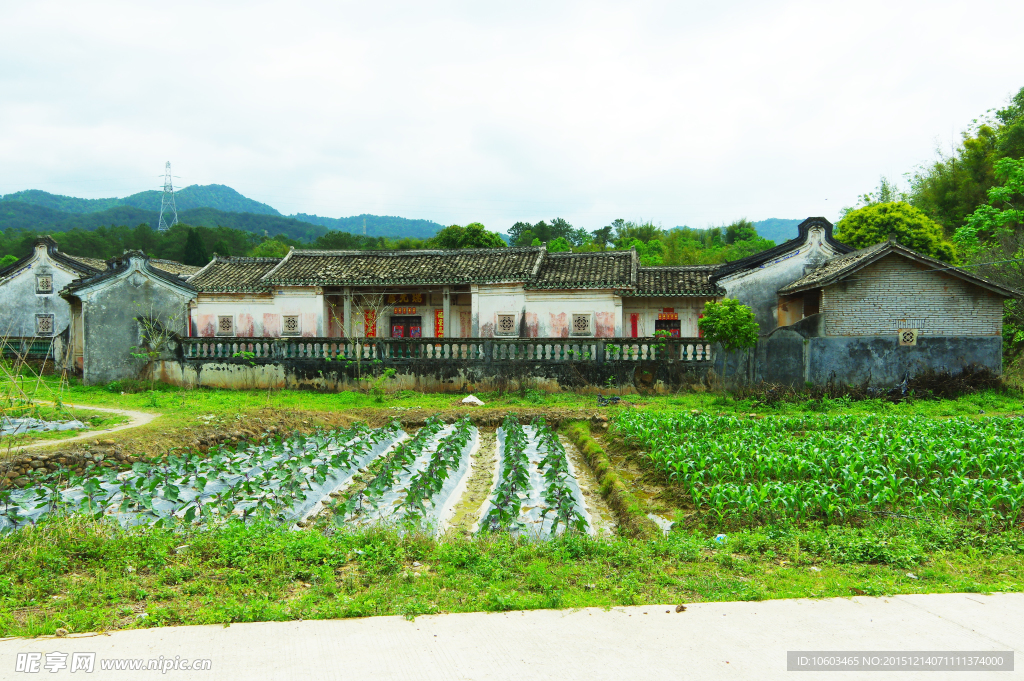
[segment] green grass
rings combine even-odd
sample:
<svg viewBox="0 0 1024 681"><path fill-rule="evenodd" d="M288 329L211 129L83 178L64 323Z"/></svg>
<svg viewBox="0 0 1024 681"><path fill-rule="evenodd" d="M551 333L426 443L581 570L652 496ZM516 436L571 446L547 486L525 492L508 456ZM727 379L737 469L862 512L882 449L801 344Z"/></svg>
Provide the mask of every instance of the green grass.
<svg viewBox="0 0 1024 681"><path fill-rule="evenodd" d="M374 530L332 535L236 523L206 531L126 530L83 518L64 518L0 537L0 636L52 634L59 626L74 632L153 626L395 615L410 617L429 613L632 605L705 601L892 594L897 593L1020 591L1024 585L1024 539L1018 531L991 536L939 518L927 523L885 519L866 527L789 526L737 532L720 545L707 534L681 532L650 540L598 539L575 535L546 542L516 540L500 535L477 539L437 539Z"/></svg>

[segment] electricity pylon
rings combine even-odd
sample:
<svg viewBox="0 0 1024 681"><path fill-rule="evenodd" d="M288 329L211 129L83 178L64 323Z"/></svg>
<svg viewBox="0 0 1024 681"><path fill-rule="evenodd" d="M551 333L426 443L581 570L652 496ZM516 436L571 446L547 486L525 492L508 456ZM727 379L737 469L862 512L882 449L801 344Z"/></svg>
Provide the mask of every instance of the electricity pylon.
<svg viewBox="0 0 1024 681"><path fill-rule="evenodd" d="M171 172L171 165L169 161L165 165L164 184L160 214L158 224L158 231L166 231L172 226L178 223ZM165 214L174 216L168 226L165 219Z"/></svg>

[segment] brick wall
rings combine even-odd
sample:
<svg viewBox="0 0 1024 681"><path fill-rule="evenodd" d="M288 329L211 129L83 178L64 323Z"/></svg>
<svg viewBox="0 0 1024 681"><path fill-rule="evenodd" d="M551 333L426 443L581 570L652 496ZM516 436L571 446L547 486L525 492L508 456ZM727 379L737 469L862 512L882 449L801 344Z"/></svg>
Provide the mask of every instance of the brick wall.
<svg viewBox="0 0 1024 681"><path fill-rule="evenodd" d="M1003 299L953 276L918 268L916 263L898 255L889 256L824 289L822 305L825 315L827 336L895 335L897 328L917 328L921 336L988 336L1001 334Z"/></svg>

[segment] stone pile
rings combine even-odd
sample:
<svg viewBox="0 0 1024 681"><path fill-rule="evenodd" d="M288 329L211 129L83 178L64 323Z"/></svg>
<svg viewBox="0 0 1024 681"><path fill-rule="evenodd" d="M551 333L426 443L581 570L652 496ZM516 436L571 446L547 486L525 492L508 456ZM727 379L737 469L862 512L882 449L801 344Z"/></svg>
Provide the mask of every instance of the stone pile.
<svg viewBox="0 0 1024 681"><path fill-rule="evenodd" d="M33 478L39 475L55 471L62 467L80 475L91 469L108 468L126 468L138 461L138 457L123 453L119 448L115 448L112 440L95 441L88 449L69 452L62 452L27 454L8 461L0 462L0 489L11 487L23 488L34 484Z"/></svg>

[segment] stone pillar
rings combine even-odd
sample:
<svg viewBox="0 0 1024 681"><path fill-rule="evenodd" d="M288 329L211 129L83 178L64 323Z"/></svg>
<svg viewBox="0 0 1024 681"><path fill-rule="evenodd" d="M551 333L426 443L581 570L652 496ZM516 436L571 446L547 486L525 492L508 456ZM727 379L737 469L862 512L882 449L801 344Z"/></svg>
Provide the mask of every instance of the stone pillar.
<svg viewBox="0 0 1024 681"><path fill-rule="evenodd" d="M450 298L450 286L443 286L443 308L442 312L443 316L443 337L448 338L452 337L451 330L452 326Z"/></svg>
<svg viewBox="0 0 1024 681"><path fill-rule="evenodd" d="M353 326L352 311L352 292L350 287L345 287L343 291L343 316L342 335L347 339L351 339Z"/></svg>
<svg viewBox="0 0 1024 681"><path fill-rule="evenodd" d="M614 337L622 337L625 335L626 323L624 316L624 311L623 300L621 296L614 296L615 316L614 314L615 322Z"/></svg>
<svg viewBox="0 0 1024 681"><path fill-rule="evenodd" d="M475 284L471 284L471 337L476 338L480 338L479 309L479 286Z"/></svg>

